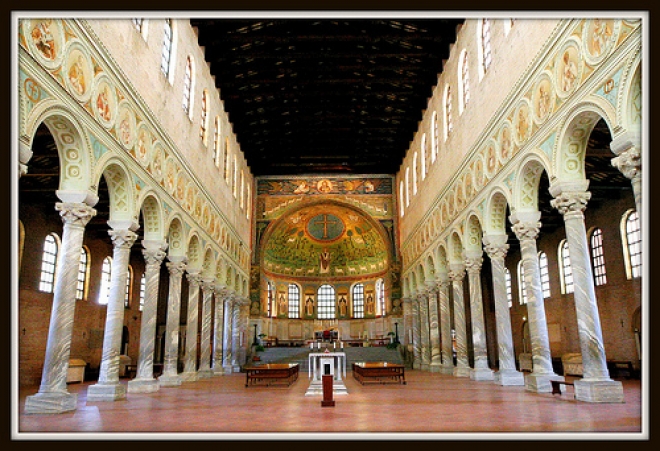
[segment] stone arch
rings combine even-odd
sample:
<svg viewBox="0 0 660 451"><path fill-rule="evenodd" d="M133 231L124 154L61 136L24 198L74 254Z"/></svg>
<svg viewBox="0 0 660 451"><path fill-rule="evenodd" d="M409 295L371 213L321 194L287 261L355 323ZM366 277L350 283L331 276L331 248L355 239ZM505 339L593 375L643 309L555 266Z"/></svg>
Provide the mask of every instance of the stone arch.
<svg viewBox="0 0 660 451"><path fill-rule="evenodd" d="M436 275L436 271L433 252L431 252L426 256L425 261L426 274L425 278L427 282L434 282Z"/></svg>
<svg viewBox="0 0 660 451"><path fill-rule="evenodd" d="M641 139L642 107L642 80L641 55L637 53L629 68L624 75L621 85L621 95L617 107L617 118L621 127L634 133Z"/></svg>
<svg viewBox="0 0 660 451"><path fill-rule="evenodd" d="M500 188L495 188L490 194L486 204L484 226L484 232L488 235L501 235L506 233L506 217L507 207L510 203L510 193Z"/></svg>
<svg viewBox="0 0 660 451"><path fill-rule="evenodd" d="M436 274L440 274L448 272L448 266L447 251L444 245L441 245L436 248L435 252L436 256L435 258L436 264Z"/></svg>
<svg viewBox="0 0 660 451"><path fill-rule="evenodd" d="M217 259L216 266L215 278L217 283L223 286L226 286L226 264L223 258L221 257Z"/></svg>
<svg viewBox="0 0 660 451"><path fill-rule="evenodd" d="M189 270L201 270L203 263L203 249L201 241L198 236L194 231L188 240L187 250L186 254L187 256L187 266Z"/></svg>
<svg viewBox="0 0 660 451"><path fill-rule="evenodd" d="M164 236L162 207L159 198L152 192L147 192L147 194L142 197L140 203L141 205L140 210L142 213L143 219L144 235L143 239L148 240L162 240Z"/></svg>
<svg viewBox="0 0 660 451"><path fill-rule="evenodd" d="M206 278L214 278L216 270L215 266L216 264L214 257L214 252L210 247L206 247L204 252L204 256L202 266L202 276Z"/></svg>
<svg viewBox="0 0 660 451"><path fill-rule="evenodd" d="M184 239L184 235L183 224L180 218L176 215L171 220L168 229L167 237L168 239L168 255L171 257L184 257L186 254L186 247Z"/></svg>
<svg viewBox="0 0 660 451"><path fill-rule="evenodd" d="M226 268L226 275L225 280L227 288L235 292L235 288L233 284L234 280L234 269L232 265L228 264Z"/></svg>
<svg viewBox="0 0 660 451"><path fill-rule="evenodd" d="M97 190L93 185L91 149L92 147L83 128L72 113L60 106L48 101L41 103L34 108L27 119L20 138L21 146L19 158L21 164L28 164L32 156L31 150L36 131L42 123L47 127L55 142L59 158L60 172L58 194L60 198L70 193L86 193L85 198L79 199L65 199L69 201L85 202L93 206L96 202L92 192Z"/></svg>
<svg viewBox="0 0 660 451"><path fill-rule="evenodd" d="M422 290L424 289L426 280L424 264L423 262L419 262L416 268L416 271L418 279L418 290Z"/></svg>
<svg viewBox="0 0 660 451"><path fill-rule="evenodd" d="M459 231L455 231L451 233L448 244L449 253L448 254L448 260L450 264L462 264L464 259L463 256L463 245Z"/></svg>
<svg viewBox="0 0 660 451"><path fill-rule="evenodd" d="M464 240L463 239L464 245L466 251L482 253L482 238L483 234L482 221L476 212L472 212L468 217L465 223Z"/></svg>
<svg viewBox="0 0 660 451"><path fill-rule="evenodd" d="M515 178L513 198L513 210L517 211L534 212L538 210L538 192L540 179L544 171L547 171L547 167L543 160L534 154L521 164Z"/></svg>
<svg viewBox="0 0 660 451"><path fill-rule="evenodd" d="M585 157L590 135L596 124L603 118L613 137L614 113L606 108L609 104L598 103L594 102L581 103L573 108L567 115L566 119L560 128L559 136L554 153L552 168L552 173L561 181L585 180Z"/></svg>
<svg viewBox="0 0 660 451"><path fill-rule="evenodd" d="M103 176L107 185L110 203L109 208L109 218L108 222L112 228L125 224L130 228L137 226L138 222L138 215L139 211L136 207L136 199L134 185L131 174L123 162L114 157L107 159L100 172L99 178ZM100 183L96 183L97 188Z"/></svg>

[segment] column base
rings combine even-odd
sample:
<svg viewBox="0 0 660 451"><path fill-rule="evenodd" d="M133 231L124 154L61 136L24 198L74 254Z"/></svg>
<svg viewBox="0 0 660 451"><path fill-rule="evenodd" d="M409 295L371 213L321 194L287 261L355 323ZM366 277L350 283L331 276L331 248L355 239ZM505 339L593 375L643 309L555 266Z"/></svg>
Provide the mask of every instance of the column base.
<svg viewBox="0 0 660 451"><path fill-rule="evenodd" d="M601 403L624 403L624 398L622 384L620 381L608 380L602 380L594 381L581 379L583 380L574 380L575 396L576 400L588 402Z"/></svg>
<svg viewBox="0 0 660 451"><path fill-rule="evenodd" d="M418 362L413 362L413 369L419 369L421 368L421 364Z"/></svg>
<svg viewBox="0 0 660 451"><path fill-rule="evenodd" d="M198 379L202 379L211 378L214 374L214 373L210 368L206 368L206 369L199 370L197 373L197 377Z"/></svg>
<svg viewBox="0 0 660 451"><path fill-rule="evenodd" d="M535 373L533 372L524 376L525 388L527 391L531 391L539 393L550 393L552 389L550 381L553 380L563 381L565 380L564 376L561 376L554 373Z"/></svg>
<svg viewBox="0 0 660 451"><path fill-rule="evenodd" d="M429 364L427 363L422 363L420 366L420 370L423 371L429 371Z"/></svg>
<svg viewBox="0 0 660 451"><path fill-rule="evenodd" d="M525 381L524 374L516 370L508 370L501 370L494 373L494 383L505 386L521 386L525 385Z"/></svg>
<svg viewBox="0 0 660 451"><path fill-rule="evenodd" d="M24 413L28 414L49 414L62 413L76 410L77 399L78 395L66 392L64 393L37 393L26 398Z"/></svg>
<svg viewBox="0 0 660 451"><path fill-rule="evenodd" d="M182 382L193 382L197 380L198 378L198 373L195 371L184 371L179 375L181 378Z"/></svg>
<svg viewBox="0 0 660 451"><path fill-rule="evenodd" d="M97 384L89 386L87 392L87 402L115 401L126 397L126 388L123 384L117 383L107 385Z"/></svg>
<svg viewBox="0 0 660 451"><path fill-rule="evenodd" d="M453 370L453 375L456 377L470 377L470 374L471 368L462 366L456 366Z"/></svg>
<svg viewBox="0 0 660 451"><path fill-rule="evenodd" d="M223 376L225 373L225 369L221 366L217 366L219 367L214 367L212 370L213 376Z"/></svg>
<svg viewBox="0 0 660 451"><path fill-rule="evenodd" d="M233 371L233 367L230 365L228 365L223 367L224 373L226 375L228 375L232 373Z"/></svg>
<svg viewBox="0 0 660 451"><path fill-rule="evenodd" d="M137 379L130 380L127 385L127 393L151 393L156 392L160 389L160 384L157 380L153 378L149 379L139 379L135 378Z"/></svg>
<svg viewBox="0 0 660 451"><path fill-rule="evenodd" d="M454 370L455 368L453 364L442 364L440 369L440 373L442 374L453 375Z"/></svg>
<svg viewBox="0 0 660 451"><path fill-rule="evenodd" d="M493 370L486 368L475 368L470 370L470 379L477 381L491 381L494 379Z"/></svg>
<svg viewBox="0 0 660 451"><path fill-rule="evenodd" d="M164 386L177 386L181 385L182 381L182 378L177 374L175 375L161 375L158 379L158 381L161 387Z"/></svg>
<svg viewBox="0 0 660 451"><path fill-rule="evenodd" d="M236 364L235 363L232 367L232 372L237 373L241 371L240 365Z"/></svg>

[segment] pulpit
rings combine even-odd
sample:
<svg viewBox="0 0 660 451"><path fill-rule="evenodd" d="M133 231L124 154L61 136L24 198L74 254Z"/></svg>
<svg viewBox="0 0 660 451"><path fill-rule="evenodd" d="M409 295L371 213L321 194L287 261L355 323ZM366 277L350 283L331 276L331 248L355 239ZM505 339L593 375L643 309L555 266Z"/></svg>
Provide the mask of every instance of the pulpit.
<svg viewBox="0 0 660 451"><path fill-rule="evenodd" d="M311 352L309 355L309 366L308 375L311 380L310 385L304 396L323 395L323 374L332 375L333 387L333 393L336 395L348 394L344 381L346 374L346 356L345 352Z"/></svg>

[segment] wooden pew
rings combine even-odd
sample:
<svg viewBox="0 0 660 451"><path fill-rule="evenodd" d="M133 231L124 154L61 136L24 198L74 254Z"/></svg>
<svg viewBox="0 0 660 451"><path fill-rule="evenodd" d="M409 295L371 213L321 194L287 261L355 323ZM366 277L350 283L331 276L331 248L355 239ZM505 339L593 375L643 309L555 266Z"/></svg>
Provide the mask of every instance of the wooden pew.
<svg viewBox="0 0 660 451"><path fill-rule="evenodd" d="M385 383L399 383L405 385L405 368L403 365L386 362L354 362L352 366L353 376L355 379L363 385L366 383L372 382L384 384Z"/></svg>
<svg viewBox="0 0 660 451"><path fill-rule="evenodd" d="M299 371L299 366L297 363L291 364L285 364L272 363L244 367L246 374L246 387L257 385L263 383L266 385L281 383L289 386L298 379Z"/></svg>

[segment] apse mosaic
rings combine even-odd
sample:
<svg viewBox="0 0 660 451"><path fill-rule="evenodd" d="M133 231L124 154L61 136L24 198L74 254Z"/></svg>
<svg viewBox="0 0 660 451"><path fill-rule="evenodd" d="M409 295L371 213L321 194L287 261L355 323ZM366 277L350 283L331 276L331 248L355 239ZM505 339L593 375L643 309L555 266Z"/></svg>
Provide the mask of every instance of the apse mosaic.
<svg viewBox="0 0 660 451"><path fill-rule="evenodd" d="M347 277L381 273L388 270L388 238L385 231L380 229L365 215L345 206L326 203L302 208L271 224L272 229L264 235L263 267L266 272L290 277Z"/></svg>

